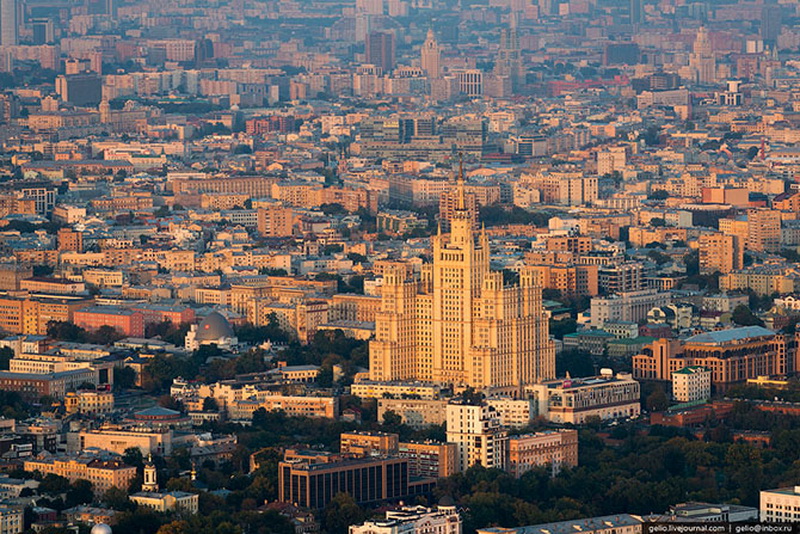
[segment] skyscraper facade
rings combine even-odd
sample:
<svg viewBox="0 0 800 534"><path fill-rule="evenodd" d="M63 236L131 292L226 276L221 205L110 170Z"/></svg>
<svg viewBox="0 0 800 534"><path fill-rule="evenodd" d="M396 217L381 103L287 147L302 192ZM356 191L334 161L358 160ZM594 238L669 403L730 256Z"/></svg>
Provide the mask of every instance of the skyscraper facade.
<svg viewBox="0 0 800 534"><path fill-rule="evenodd" d="M432 29L428 31L426 39L421 50L421 68L429 78L439 78L441 74L440 67L440 61L441 53L439 45L435 37Z"/></svg>
<svg viewBox="0 0 800 534"><path fill-rule="evenodd" d="M715 82L716 78L716 60L708 31L704 26L701 26L697 33L696 39L693 45L693 51L690 57L690 67L695 78L695 83L706 84L710 84Z"/></svg>
<svg viewBox="0 0 800 534"><path fill-rule="evenodd" d="M489 270L489 239L484 231L477 233L473 230L474 221L464 199L463 174L460 182L459 201L451 220L451 233L433 236L433 262L423 266L419 279L408 276L409 270L401 264L385 269L381 311L376 315L376 337L370 344L370 378L374 380L420 380L485 388L489 387L514 389L555 376L555 348L549 337L548 319L541 302L541 289L536 286L534 273L522 272L519 284L505 284L502 273Z"/></svg>
<svg viewBox="0 0 800 534"><path fill-rule="evenodd" d="M385 32L372 32L367 35L366 44L366 59L367 63L377 66L383 69L384 74L393 70L395 65L395 37L393 33Z"/></svg>
<svg viewBox="0 0 800 534"><path fill-rule="evenodd" d="M0 45L5 46L14 46L18 44L17 0L0 0Z"/></svg>
<svg viewBox="0 0 800 534"><path fill-rule="evenodd" d="M512 89L516 90L521 81L524 81L524 70L522 64L522 59L518 35L516 27L512 22L512 27L501 30L500 41L500 47L495 61L494 74L498 76L503 76L508 77L511 81Z"/></svg>

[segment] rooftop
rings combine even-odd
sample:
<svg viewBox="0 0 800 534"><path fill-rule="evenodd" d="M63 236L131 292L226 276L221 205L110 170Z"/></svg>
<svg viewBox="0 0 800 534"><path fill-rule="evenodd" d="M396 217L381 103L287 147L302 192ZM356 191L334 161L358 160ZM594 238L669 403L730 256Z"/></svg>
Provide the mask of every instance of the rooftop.
<svg viewBox="0 0 800 534"><path fill-rule="evenodd" d="M685 340L686 343L706 344L714 344L712 345L727 343L744 340L750 338L774 336L775 332L760 326L747 326L700 334L690 337Z"/></svg>

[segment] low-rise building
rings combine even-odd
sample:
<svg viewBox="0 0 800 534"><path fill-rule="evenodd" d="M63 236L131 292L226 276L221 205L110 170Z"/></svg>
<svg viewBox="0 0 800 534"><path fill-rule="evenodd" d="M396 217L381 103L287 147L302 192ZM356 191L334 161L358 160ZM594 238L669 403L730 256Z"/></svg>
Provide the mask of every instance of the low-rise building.
<svg viewBox="0 0 800 534"><path fill-rule="evenodd" d="M557 431L548 431L509 437L507 444L508 448L506 456L506 471L518 478L528 471L537 467L550 465L553 473L557 473L563 466L576 467L578 463L578 435L577 430L561 430Z"/></svg>
<svg viewBox="0 0 800 534"><path fill-rule="evenodd" d="M394 398L378 398L378 420L383 421L386 414L390 412L397 414L401 419L402 423L416 429L421 429L429 426L445 424L446 418L446 413L447 401L438 399L416 399Z"/></svg>
<svg viewBox="0 0 800 534"><path fill-rule="evenodd" d="M800 522L800 486L794 486L768 490L762 490L760 493L760 520L764 522L786 522L795 523Z"/></svg>
<svg viewBox="0 0 800 534"><path fill-rule="evenodd" d="M130 500L137 504L161 513L168 512L177 512L178 514L189 515L197 514L199 507L199 498L198 494L179 491L172 491L170 492L139 492L129 495Z"/></svg>
<svg viewBox="0 0 800 534"><path fill-rule="evenodd" d="M538 401L540 415L553 422L560 423L583 424L590 418L596 417L602 420L636 417L641 413L639 383L629 374L620 373L615 376L610 370L604 369L599 377L554 380L528 386L529 390L535 395Z"/></svg>
<svg viewBox="0 0 800 534"><path fill-rule="evenodd" d="M109 459L94 455L84 454L84 455L49 457L36 458L25 461L23 465L25 470L30 472L39 471L42 475L53 474L66 478L71 482L81 479L87 480L92 483L96 495L101 495L113 487L127 491L130 484L137 476L136 467L127 465L119 459Z"/></svg>
<svg viewBox="0 0 800 534"><path fill-rule="evenodd" d="M350 525L348 534L462 534L462 519L454 506L439 506L436 510L420 506L415 507L403 507L397 510L386 511L385 519L367 521L359 525Z"/></svg>

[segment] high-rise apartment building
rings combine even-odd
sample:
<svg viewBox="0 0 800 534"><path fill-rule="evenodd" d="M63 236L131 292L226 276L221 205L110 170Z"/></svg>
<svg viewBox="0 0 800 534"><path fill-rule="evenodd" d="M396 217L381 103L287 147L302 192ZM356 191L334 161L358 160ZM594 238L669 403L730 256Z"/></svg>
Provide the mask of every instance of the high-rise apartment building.
<svg viewBox="0 0 800 534"><path fill-rule="evenodd" d="M385 74L393 70L395 66L395 37L393 33L385 32L372 32L367 35L365 46L366 58L366 62L381 68Z"/></svg>
<svg viewBox="0 0 800 534"><path fill-rule="evenodd" d="M17 12L18 8L16 0L0 0L0 45L5 46L16 46L18 43L18 20Z"/></svg>
<svg viewBox="0 0 800 534"><path fill-rule="evenodd" d="M700 236L698 241L699 245L699 266L701 274L712 274L716 272L726 274L743 268L743 246L739 237L735 235L727 235L720 233L708 233Z"/></svg>
<svg viewBox="0 0 800 534"><path fill-rule="evenodd" d="M776 252L780 250L781 242L781 215L779 211L766 209L756 209L748 212L748 234L747 249L752 251L763 252Z"/></svg>
<svg viewBox="0 0 800 534"><path fill-rule="evenodd" d="M505 469L505 451L507 434L500 422L499 413L491 406L484 404L472 404L465 401L448 404L447 409L447 442L457 444L457 463L459 471L464 471L474 465L481 465L487 468Z"/></svg>
<svg viewBox="0 0 800 534"><path fill-rule="evenodd" d="M441 50L431 28L427 34L426 39L421 48L421 67L429 79L435 79L440 77L441 73L440 64L441 54Z"/></svg>
<svg viewBox="0 0 800 534"><path fill-rule="evenodd" d="M412 279L401 265L387 267L384 273L382 308L376 316L376 337L370 344L370 379L379 381L416 380L468 385L477 388L491 387L512 389L553 377L555 373L554 344L549 338L548 320L541 303L541 289L535 285L534 273L522 273L518 285L506 285L501 272L491 272L489 266L489 241L484 231L476 235L464 196L462 174L458 204L451 222L452 232L433 236L433 264L423 265L420 279Z"/></svg>

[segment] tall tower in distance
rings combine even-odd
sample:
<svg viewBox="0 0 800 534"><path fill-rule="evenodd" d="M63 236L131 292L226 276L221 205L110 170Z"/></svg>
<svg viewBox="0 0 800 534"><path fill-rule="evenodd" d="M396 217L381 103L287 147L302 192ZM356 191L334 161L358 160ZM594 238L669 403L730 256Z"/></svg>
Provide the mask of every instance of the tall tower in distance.
<svg viewBox="0 0 800 534"><path fill-rule="evenodd" d="M713 84L716 80L716 63L712 45L707 29L702 25L698 30L696 38L693 47L693 51L690 57L690 67L694 75L696 83L705 84Z"/></svg>
<svg viewBox="0 0 800 534"><path fill-rule="evenodd" d="M510 27L502 30L500 36L500 47L495 61L494 74L500 76L507 76L511 81L512 89L516 91L520 83L524 78L524 72L517 29L516 26L516 20L512 14Z"/></svg>
<svg viewBox="0 0 800 534"><path fill-rule="evenodd" d="M395 37L393 33L389 32L372 32L367 35L365 46L366 48L366 59L367 63L383 68L383 73L389 73L394 69L395 63Z"/></svg>
<svg viewBox="0 0 800 534"><path fill-rule="evenodd" d="M630 0L629 8L630 12L630 21L631 25L638 25L642 23L643 19L642 10L642 6L643 0Z"/></svg>
<svg viewBox="0 0 800 534"><path fill-rule="evenodd" d="M440 63L441 55L441 51L432 29L428 29L426 39L422 46L421 53L421 67L429 79L435 79L441 77Z"/></svg>
<svg viewBox="0 0 800 534"><path fill-rule="evenodd" d="M422 266L419 278L412 276L412 269L400 262L387 267L384 276L381 309L376 316L376 337L370 344L370 379L379 381L412 380L469 386L479 389L490 388L495 391L518 392L526 385L553 378L555 374L555 347L549 336L548 317L542 306L541 293L534 272L522 272L518 283L507 283L502 273L490 269L489 240L485 230L475 231L474 212L468 210L461 168L449 235L440 233L432 238L433 262Z"/></svg>
<svg viewBox="0 0 800 534"><path fill-rule="evenodd" d="M5 46L14 46L18 44L17 0L0 0L0 45Z"/></svg>

